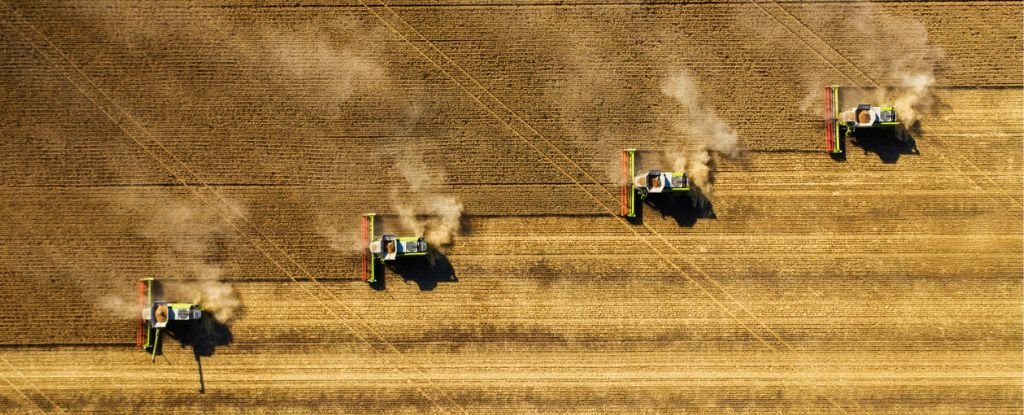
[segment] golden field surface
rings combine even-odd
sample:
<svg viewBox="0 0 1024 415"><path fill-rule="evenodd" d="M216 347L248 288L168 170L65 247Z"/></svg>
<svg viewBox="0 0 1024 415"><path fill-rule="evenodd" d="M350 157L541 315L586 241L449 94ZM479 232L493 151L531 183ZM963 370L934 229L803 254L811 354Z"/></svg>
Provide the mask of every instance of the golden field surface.
<svg viewBox="0 0 1024 415"><path fill-rule="evenodd" d="M260 1L256 6L229 1L0 1L0 413L609 413L1021 413L1024 409L1024 311L1022 226L1024 115L1024 9L1020 2L508 1ZM736 130L740 153L717 158L709 211L644 206L642 221L619 218L619 150L638 147L645 168L658 167L661 152L689 139L700 122L661 91L664 80L682 71L698 82L702 107ZM851 143L844 161L832 160L823 149L820 85L837 84L871 89L901 83L892 61L934 61L934 103L914 130L918 153L885 158ZM199 272L212 272L240 301L215 341L200 353L169 338L155 363L135 346L136 318L119 310L134 307L136 279L152 276L188 286ZM385 287L372 288L360 279L360 252L351 246L363 212L377 212L385 229L399 229L398 205L427 201L430 194L454 197L462 204L461 230L439 255L446 273L387 270Z"/></svg>

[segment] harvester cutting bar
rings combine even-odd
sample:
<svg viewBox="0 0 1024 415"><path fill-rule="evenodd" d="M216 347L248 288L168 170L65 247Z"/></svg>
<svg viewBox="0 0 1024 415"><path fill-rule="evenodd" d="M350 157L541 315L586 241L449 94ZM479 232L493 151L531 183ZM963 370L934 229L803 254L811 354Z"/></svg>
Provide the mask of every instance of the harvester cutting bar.
<svg viewBox="0 0 1024 415"><path fill-rule="evenodd" d="M839 104L838 99L839 86L830 86L825 88L824 98L824 106L826 123L825 126L825 145L826 149L829 153L838 154L843 152L842 147L842 138L840 131L838 120L838 108Z"/></svg>
<svg viewBox="0 0 1024 415"><path fill-rule="evenodd" d="M361 219L361 239L362 243L361 248L362 248L361 263L361 279L365 282L368 278L368 268L369 258L368 260L369 253L366 247L369 243L368 234L368 224L369 220L367 216L363 216Z"/></svg>
<svg viewBox="0 0 1024 415"><path fill-rule="evenodd" d="M136 346L138 347L142 347L144 343L144 331L148 330L145 320L140 317L137 325ZM138 306L135 310L141 310L145 307L146 289L146 284L142 281L137 281L138 301Z"/></svg>
<svg viewBox="0 0 1024 415"><path fill-rule="evenodd" d="M629 181L627 169L627 154L623 152L620 158L620 169L623 173L623 179L621 187L620 198L620 215L625 216L627 213L627 204L626 199L629 185Z"/></svg>
<svg viewBox="0 0 1024 415"><path fill-rule="evenodd" d="M833 138L831 133L832 129L832 124L834 121L834 112L832 108L831 87L825 87L824 100L824 116L826 121L825 130L825 146L827 151L831 152L833 148Z"/></svg>
<svg viewBox="0 0 1024 415"><path fill-rule="evenodd" d="M140 319L140 330L137 336L137 341L144 350L150 350L151 347L155 347L154 342L154 330L151 322L144 319ZM153 278L146 278L139 281L139 293L140 305L139 310L151 307L153 303L152 292Z"/></svg>
<svg viewBox="0 0 1024 415"><path fill-rule="evenodd" d="M635 191L633 177L635 166L635 149L624 149L621 156L621 170L623 173L623 181L620 198L620 215L632 218L635 216Z"/></svg>
<svg viewBox="0 0 1024 415"><path fill-rule="evenodd" d="M372 213L366 213L362 219L362 273L362 280L373 284L377 282L375 273L376 271L374 254L369 251L369 246L371 242L375 237L374 223L376 214Z"/></svg>

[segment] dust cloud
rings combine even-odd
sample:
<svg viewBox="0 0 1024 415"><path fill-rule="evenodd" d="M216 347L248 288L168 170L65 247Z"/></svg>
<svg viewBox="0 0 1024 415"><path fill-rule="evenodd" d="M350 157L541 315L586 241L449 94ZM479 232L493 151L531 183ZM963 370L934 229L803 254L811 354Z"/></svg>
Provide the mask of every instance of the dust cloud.
<svg viewBox="0 0 1024 415"><path fill-rule="evenodd" d="M366 249L362 239L361 230L357 227L347 227L342 231L338 226L324 225L318 226L317 232L328 241L328 244L331 249L336 251L356 253Z"/></svg>
<svg viewBox="0 0 1024 415"><path fill-rule="evenodd" d="M385 170L398 173L404 181L404 185L393 187L390 193L390 201L388 210L394 209L398 215L398 228L403 236L411 235L424 238L430 245L440 248L449 246L462 229L462 216L465 208L458 198L444 193L445 176L441 168L432 168L422 161L422 156L411 149L395 156L394 166ZM343 224L338 224L333 218L324 216L316 231L328 241L329 246L335 251L354 253L363 251L367 248L363 240L360 227L354 219L345 220ZM378 229L377 234L398 232L385 220ZM388 212L378 212L387 216Z"/></svg>
<svg viewBox="0 0 1024 415"><path fill-rule="evenodd" d="M437 189L444 183L444 174L439 170L431 169L416 156L406 156L395 166L408 183L407 192L392 194L398 206L399 217L403 229L423 237L429 244L439 247L448 247L461 229L461 219L464 208L462 204L456 197L439 193Z"/></svg>
<svg viewBox="0 0 1024 415"><path fill-rule="evenodd" d="M275 68L283 69L288 75L283 79L303 85L292 92L306 103L317 105L345 102L358 93L362 96L368 93L378 95L391 89L386 69L372 57L369 51L362 50L350 40L344 41L332 40L329 35L319 30L301 26L292 32L265 28L260 38L240 46L246 54L257 54L263 51L271 58L264 62L272 75L278 73ZM323 108L326 112L330 110L330 105Z"/></svg>
<svg viewBox="0 0 1024 415"><path fill-rule="evenodd" d="M220 322L228 324L235 316L242 305L231 283L223 281L224 267L227 261L227 246L237 237L230 224L242 220L245 214L236 204L233 208L223 210L225 218L205 206L176 199L128 197L121 201L131 211L146 219L136 228L136 233L146 239L154 250L152 275L146 275L159 281L164 300L194 303L215 314ZM137 317L141 310L137 310L136 300L108 296L100 300L100 305L119 316Z"/></svg>
<svg viewBox="0 0 1024 415"><path fill-rule="evenodd" d="M855 31L860 37L885 39L887 48L869 48L866 58L888 71L892 84L881 91L881 102L891 103L904 126L911 127L918 123L921 116L931 114L935 107L933 88L936 83L935 73L945 54L941 48L930 43L927 30L920 21L879 11L876 6L870 5L856 10L853 17Z"/></svg>
<svg viewBox="0 0 1024 415"><path fill-rule="evenodd" d="M943 50L930 42L927 29L920 21L888 12L871 3L866 3L855 7L846 7L837 13L810 13L803 17L807 20L808 27L817 33L827 33L827 27L839 27L842 33L856 34L851 38L868 40L865 46L874 43L876 39L884 39L885 47L864 46L856 48L844 56L860 69L835 79L829 79L819 73L800 73L808 92L800 104L800 111L819 111L824 86L831 84L844 85L844 107L851 107L860 103L871 103L877 105L893 105L903 125L908 128L915 126L923 115L933 114L937 107L934 94L937 70L943 62L945 54ZM850 85L859 81L867 84ZM785 45L774 45L784 49Z"/></svg>
<svg viewBox="0 0 1024 415"><path fill-rule="evenodd" d="M921 116L932 113L935 101L932 88L935 84L935 77L929 73L919 73L917 74L903 74L901 86L891 89L888 93L891 97L892 105L904 127L911 128L919 122Z"/></svg>
<svg viewBox="0 0 1024 415"><path fill-rule="evenodd" d="M373 46L387 37L387 29L373 22L331 15L316 15L301 19L254 19L249 15L221 9L190 9L170 18L158 18L144 8L126 7L78 7L71 18L80 19L108 36L107 41L120 45L131 55L142 54L154 62L179 62L185 56L218 65L186 65L173 73L164 72L131 74L144 80L150 94L165 101L188 103L227 100L222 89L203 85L237 84L247 95L260 100L261 105L254 106L269 111L287 111L322 121L339 121L355 115L345 104L357 99L382 110L395 111L403 100L389 76L381 48ZM198 113L216 119L218 114ZM196 79L208 80L197 84Z"/></svg>
<svg viewBox="0 0 1024 415"><path fill-rule="evenodd" d="M244 211L238 208L227 210L227 217L223 218L211 210L189 202L176 202L153 210L150 222L143 227L141 234L167 249L167 253L173 256L170 261L165 261L167 275L173 277L181 282L163 284L165 294L169 300L194 302L215 313L222 322L230 321L241 304L232 286L222 280L226 259L226 245L235 238L229 224L243 219Z"/></svg>
<svg viewBox="0 0 1024 415"><path fill-rule="evenodd" d="M129 300L119 296L111 295L107 295L99 298L99 306L109 312L115 317L121 319L138 319L141 315L141 309L135 300Z"/></svg>
<svg viewBox="0 0 1024 415"><path fill-rule="evenodd" d="M717 156L736 158L739 154L738 133L702 102L699 88L693 75L687 71L678 71L662 82L661 87L663 93L676 100L685 112L686 120L678 122L675 128L685 138L676 148L666 151L665 156L672 165L674 170L686 172L695 186L701 189L705 196L710 196L713 185L713 174Z"/></svg>

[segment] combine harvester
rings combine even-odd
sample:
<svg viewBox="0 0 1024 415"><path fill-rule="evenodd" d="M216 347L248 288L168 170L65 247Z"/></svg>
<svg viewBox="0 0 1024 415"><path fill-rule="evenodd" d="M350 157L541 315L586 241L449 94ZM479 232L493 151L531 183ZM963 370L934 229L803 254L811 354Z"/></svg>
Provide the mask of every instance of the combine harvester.
<svg viewBox="0 0 1024 415"><path fill-rule="evenodd" d="M362 279L373 285L378 282L376 269L376 265L378 261L382 264L400 259L404 257L419 257L426 256L428 252L428 247L423 237L402 237L386 234L376 239L374 227L376 214L367 212L362 219L361 233L363 244L366 248L363 252L362 261Z"/></svg>
<svg viewBox="0 0 1024 415"><path fill-rule="evenodd" d="M136 345L141 347L152 354L152 361L155 362L161 334L161 330L171 325L194 322L203 317L202 308L196 304L184 303L174 303L153 300L153 278L147 278L139 281L138 285L139 293L139 304L142 314L137 333Z"/></svg>
<svg viewBox="0 0 1024 415"><path fill-rule="evenodd" d="M875 128L896 129L899 125L896 112L891 106L879 107L868 104L860 104L856 107L847 109L840 112L839 95L840 86L825 87L825 116L827 121L825 135L826 149L831 155L842 156L845 151L845 143L844 138L850 136L856 129Z"/></svg>
<svg viewBox="0 0 1024 415"><path fill-rule="evenodd" d="M676 192L690 192L690 184L689 179L685 173L680 173L657 170L650 170L637 174L635 170L636 166L636 149L624 149L622 155L622 169L624 178L621 193L620 214L628 218L636 218L636 199L638 195L641 200L645 200L649 194L658 194Z"/></svg>

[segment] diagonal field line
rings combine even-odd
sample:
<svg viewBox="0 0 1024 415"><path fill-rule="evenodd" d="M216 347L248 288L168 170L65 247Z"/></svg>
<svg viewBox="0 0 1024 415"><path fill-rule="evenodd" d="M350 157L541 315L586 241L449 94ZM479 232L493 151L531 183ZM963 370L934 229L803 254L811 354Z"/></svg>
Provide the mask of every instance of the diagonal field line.
<svg viewBox="0 0 1024 415"><path fill-rule="evenodd" d="M426 59L472 97L490 114L511 130L531 148L536 151L571 181L577 185L611 216L626 226L638 239L649 247L674 268L681 275L697 287L723 309L726 314L773 351L777 353L778 349L740 320L716 297L686 273L676 263L639 234L626 220L619 216L598 199L582 184L553 161L531 141L510 125L511 124L482 102L479 96L469 91L467 87L442 68L418 46L397 30L366 3L361 3L397 35L408 42ZM429 45L458 69L520 121L548 142L555 151L594 182L600 185L588 172L576 164L549 141L545 136L523 120L500 100L485 88L453 59L440 50L429 40L385 4L382 5L414 31ZM703 278L710 281L746 313L750 316L788 350L795 351L796 349L777 334L762 320L726 291L723 287L700 268L692 259L685 256L663 236L659 234L645 223L644 227L653 235L655 235L679 255L687 258L688 263L695 268ZM832 397L825 397L829 403L842 412L847 413ZM607 189L601 188L607 194L611 196ZM854 402L854 406L860 407Z"/></svg>
<svg viewBox="0 0 1024 415"><path fill-rule="evenodd" d="M130 121L168 155L181 166L199 183L200 187L213 193L226 207L275 248L291 262L300 268L309 280L331 297L357 320L364 330L369 331L382 343L401 358L402 352L375 329L364 323L365 319L357 314L321 284L289 255L240 213L240 211L209 186L184 163L166 148L137 121L126 112L101 89L57 47L22 17L18 12L5 2L1 1L17 17L43 38L67 63L97 91L112 104L121 115ZM340 315L312 292L278 261L235 223L232 217L212 204L163 160L118 121L114 116L67 74L51 62L62 75L109 119L175 178L182 185L196 196L204 205L213 210L273 264L322 306L335 316L356 338L365 343L376 353L383 355L368 339L356 330ZM453 400L414 364L410 363L411 368L433 387L453 405L465 413L465 410ZM11 27L45 59L49 60L48 56L25 34L15 26L9 23ZM405 380L422 395L440 409L444 410L433 397L427 394L405 375ZM398 365L384 358L386 363L393 366L395 372L401 374Z"/></svg>
<svg viewBox="0 0 1024 415"><path fill-rule="evenodd" d="M745 323L738 318L735 313L731 311L723 304L712 294L706 290L706 289L703 285L699 283L688 274L686 273L676 264L662 252L658 250L651 245L646 240L645 243L649 244L651 248L657 250L660 255L675 269L681 274L682 274L693 283L699 287L708 297L713 299L717 305L723 309L729 315L746 329L753 335L761 341L765 343L768 348L774 351L778 350L776 347L766 342L763 337L755 332ZM307 270L295 261L275 243L258 229L253 226L254 230L262 237L276 248L287 256L289 260L303 271L303 273L309 276L310 280L313 281L319 285L319 282L314 279L308 272ZM560 155L571 163L580 171L593 182L597 183L597 181L578 165L562 152L535 129L532 130L543 138L544 138L546 142L554 148ZM218 213L223 218L231 223L242 235L247 235L239 229L233 222L211 204L202 197L195 189L190 188L188 189L197 195L207 206L215 209ZM93 87L102 94L116 106L118 110L122 111L122 115L125 115L128 119L136 124L138 128L148 135L149 135L141 125L133 118L129 116L112 100L100 89L93 83ZM704 278L709 280L721 290L723 290L721 286L709 276L697 267L695 263L691 260L689 264L699 270ZM177 161L187 169L193 176L198 177L195 173L188 169L188 166L183 163L179 160L171 153L165 148L157 140L157 144L169 155ZM607 207L604 203L599 200L589 191L586 192L611 214L616 217ZM333 299L349 311L352 311L339 300L333 293L328 290L325 290ZM761 326L769 331L775 339L782 340L779 336L762 322L759 322ZM166 163L161 162L162 166L178 179L183 182L178 175L174 174L174 170L165 164ZM572 178L573 177L563 170L552 160L545 155L545 158L559 169L564 174L568 177ZM293 274L283 269L284 268L278 261L272 260L273 263L287 273L290 278L295 279ZM232 206L225 200L214 190L210 187L210 191L216 195L217 197L222 199L221 201L231 208ZM659 234L653 229L645 225L646 228L651 232L658 235L664 243L668 244L667 240ZM254 243L250 237L250 242L254 244L260 252L269 258L269 254L261 247ZM72 62L72 66L89 82L92 83L91 79L90 79L75 66L74 66ZM745 312L756 319L758 318L752 314L741 304L736 303ZM133 135L129 133L129 136L134 140L141 146L145 148L145 146ZM516 114L513 112L516 118L528 126L532 128L532 127ZM160 160L159 157L147 149L147 152L155 159ZM116 123L118 122L104 109L105 116L106 114L113 121ZM383 341L386 342L386 340L379 333L375 332L374 334ZM629 229L639 238L641 237L630 225ZM678 249L674 247L669 244L669 246L673 248L677 254L682 255L682 253L678 251ZM535 150L544 155L544 152L535 146L533 146ZM392 344L388 343L388 346L397 352L397 350ZM506 125L513 130L518 134L518 132L515 128L510 125ZM475 79L470 76L478 86L483 87ZM607 189L602 188L607 195L611 196ZM578 186L583 187L579 182L572 179ZM500 101L491 94L489 95L500 103ZM82 90L83 94L84 94L92 100L92 98ZM527 141L530 141L524 137L520 135L521 138ZM725 294L731 298L735 301L726 291ZM206 184L200 181L204 187L207 187ZM460 67L458 68L465 73L464 69ZM498 116L492 110L492 115ZM94 101L94 103L100 108L99 104ZM438 64L432 60L431 60L436 66ZM451 60L445 54L445 58ZM70 62L65 55L64 58ZM506 105L505 108L511 111ZM187 183L183 183L187 188ZM486 104L480 103L486 107ZM55 47L51 42L51 46ZM243 220L247 220L242 216ZM458 65L453 60L452 62ZM81 89L78 85L75 86ZM371 331L373 329L368 327ZM487 90L484 88L485 92ZM419 35L422 37L422 34ZM237 212L237 209L234 211ZM58 52L60 52L58 48Z"/></svg>
<svg viewBox="0 0 1024 415"><path fill-rule="evenodd" d="M878 89L881 85L870 76L854 62L838 51L789 11L780 4L773 0L772 3L838 56L854 68L869 82ZM1023 205L1001 187L983 170L979 168L970 160L961 156L959 152L953 150L942 140L938 136L934 136L929 139L952 152L956 158L965 162L968 166L987 180L995 190L1008 199L1019 209L1024 209ZM854 81L846 73L837 67L827 58L812 47L777 18L760 5L756 0L751 1L781 26L839 73L848 79ZM958 164L947 159L943 154L940 159L955 169L960 176L965 178L978 188L983 189L983 193L998 206L1002 206L1001 202L994 197L971 178L965 174ZM1013 219L1020 224L1022 219L1014 215Z"/></svg>
<svg viewBox="0 0 1024 415"><path fill-rule="evenodd" d="M468 94L492 116L503 124L528 145L537 152L562 174L579 187L610 215L632 232L639 240L647 245L678 272L697 287L739 324L774 352L778 352L778 349L766 341L740 320L702 285L684 271L646 238L642 237L629 223L601 201L589 190L552 160L531 141L512 126L510 122L496 113L494 109L483 103L480 97L473 93L439 64L428 56L424 51L362 0L361 4L372 14L405 41ZM605 193L614 198L608 190L553 144L543 135L484 87L470 74L388 6L383 0L377 0L380 5L411 29L428 45L454 66L477 86L509 112L519 121L527 126L586 177L603 189ZM680 256L687 258L689 264L720 290L749 315L790 351L796 351L792 346L766 325L762 319L752 313L727 292L688 257L668 242L666 238L644 223L645 228L652 234L657 236ZM842 412L847 412L831 398L827 397L830 403Z"/></svg>
<svg viewBox="0 0 1024 415"><path fill-rule="evenodd" d="M789 16L808 32L838 56L848 63L877 88L879 84L854 62L841 53L812 30L798 18L781 5L774 0L770 1ZM1006 193L1004 189L1000 186L987 174L968 159L960 156L959 152L953 151L956 156L967 164L971 168L981 175L1001 194L1008 199L1019 208L1024 208L1024 206L1012 196ZM955 168L960 175L964 176L963 172L958 165L942 157L943 161ZM814 52L840 73L849 79L847 75L830 63L827 58L816 51ZM949 149L949 146L937 137L928 137L943 147ZM813 50L808 44L801 39L793 32L786 28L793 36L798 38L804 45ZM754 0L752 0L757 5L766 13L770 14ZM773 16L774 20L784 27L786 26ZM965 176L970 180L974 182L969 176ZM998 204L1002 203L992 198Z"/></svg>
<svg viewBox="0 0 1024 415"><path fill-rule="evenodd" d="M241 231L234 222L233 222L228 218L224 216L223 212L222 212L218 209L217 209L204 198L202 196L196 189L193 189L186 184L183 180L181 180L179 175L174 174L174 171L162 161L159 157L152 153L152 151L150 150L144 145L140 142L139 142L137 138L128 131L126 130L125 132L142 147L149 153L151 157L152 157L160 163L163 167L174 175L176 179L178 179L184 185L189 188L189 190L193 192L201 201L209 207L213 208L213 209L233 226L238 231L244 236L249 237L246 233ZM742 325L750 331L754 336L759 338L760 339L760 336L755 333L751 330L741 321L731 312L727 309L712 295L708 292L706 290L703 286L695 281L683 272L676 264L669 259L665 257L663 253L659 250L658 251L653 245L649 245L651 244L645 240L645 244L646 243L653 249L657 250L660 255L675 268L682 274L683 274L694 283L699 286L703 291L704 289L705 294L712 298L719 306L726 310L726 313L733 317L735 319ZM92 84L94 88L95 88L109 100L113 103L118 110L122 112L122 116L123 115L131 121L136 124L137 127L141 130L147 135L149 135L147 131L138 123L138 121L133 118L132 118L112 100L107 96L103 90L98 88L84 73L82 73L80 69L71 62L70 61L65 55L64 57L72 66L75 70L79 72L79 74L85 78L88 82ZM86 93L79 85L75 84L73 80L65 74L61 73L70 79L67 79L72 82L76 87L77 88L99 108L104 112L104 114L123 129L126 129L119 123L118 123L108 111L97 103L93 98L93 97ZM279 263L271 258L269 254L260 246L254 242L254 246L259 250L266 256L279 268L284 272L291 278L295 280L294 276L289 272ZM308 274L308 272L306 272L304 268L303 268L289 256L278 246L275 243L260 232L258 228L253 227L262 236L269 242L274 245L275 248L282 251L282 253L298 266L305 272ZM156 140L156 139L151 137L166 153L176 160L179 164L183 165L190 174L197 177L194 172L191 171L188 167L188 166L183 163L175 157L174 157L173 153L171 153L157 141ZM589 174L584 171L569 158L556 147L548 141L548 144L555 148L556 152L557 151L571 163L578 169L582 171L587 177L596 182L593 178L589 176ZM210 187L211 193L212 191L216 197L221 198L222 203L223 201L229 208L233 207L231 205L227 203L227 201L222 198L216 191L211 188ZM607 206L606 206L595 197L591 192L587 191L588 194L593 198L601 205L607 209ZM315 299L319 302L320 302L319 298L318 298L310 292L303 286L302 288ZM335 296L328 290L327 292L337 301L341 301ZM335 311L329 307L328 307L321 302L321 306L322 304L326 308L333 313ZM387 343L389 347L390 347L399 353L397 349L395 349L393 345L389 343ZM637 237L640 237L639 233L638 233L630 227L630 228L634 233ZM384 338L377 333L378 337L380 337L382 341L387 342ZM310 275L310 279L315 282L319 285L319 283ZM565 174L564 170L563 170L555 164L555 166ZM648 227L648 230L654 233L656 233L657 232ZM543 152L538 149L534 146L534 149L543 154ZM204 182L203 184L200 180L200 182L204 187L208 187ZM774 346L769 345L769 348L775 350ZM615 213L609 211L609 213L613 215L614 217L618 216L613 214ZM548 160L554 164L546 155L545 156ZM527 141L530 141L524 137L520 137ZM524 123L526 122L521 119L521 118L518 119ZM56 46L51 43L52 47L56 48ZM576 183L582 187L583 186L578 183L580 182L576 182ZM507 125L514 130L516 130L510 126L512 125ZM607 189L604 189L605 192L608 193ZM705 274L704 273L705 277L710 278ZM347 309L347 306L341 305ZM497 115L493 113L493 110L491 110L492 114ZM247 221L243 215L243 219ZM58 52L60 52L59 48L58 47ZM35 46L33 43L33 47L35 48ZM235 209L235 212L237 212L237 209ZM63 53L60 54L63 56ZM47 42L49 42L48 40L47 38ZM518 135L518 131L516 131L517 133ZM545 137L545 141L547 141L546 139ZM250 222L250 226L252 226L251 224ZM517 113L516 116L518 117ZM586 191L585 187L584 190ZM761 340L764 341L762 338ZM482 101L481 104L483 104ZM489 106L488 109L490 109ZM529 125L528 122L527 125ZM539 132L536 133L539 134ZM375 347L374 350L376 350ZM435 64L436 66L436 61Z"/></svg>
<svg viewBox="0 0 1024 415"><path fill-rule="evenodd" d="M350 325L332 308L326 304L303 284L279 262L272 258L270 254L232 220L231 216L226 214L208 201L195 189L190 186L162 160L122 126L121 128L126 133L166 170L198 198L206 206L211 209L249 242L276 267L288 276L292 281L296 283L309 295L332 314L359 340L365 343L377 354L382 352ZM406 381L412 385L419 393L429 400L436 406L443 409L434 398L430 396L412 382L407 376ZM373 329L363 325L372 331L380 341L398 353L401 352ZM118 124L109 113L96 102L77 85L75 86L114 122ZM310 280L318 285L318 289L323 287L316 279L309 276ZM384 357L386 363L393 366L397 365ZM422 377L429 383L433 382L420 372ZM398 367L392 367L397 373L402 374ZM347 310L352 311L345 304L339 304ZM329 290L325 290L333 297L338 300ZM358 319L363 319L357 315L353 315ZM447 397L442 390L438 388L441 393Z"/></svg>
<svg viewBox="0 0 1024 415"><path fill-rule="evenodd" d="M4 356L0 356L0 359L37 393L43 397L48 402L61 413L67 413L47 395L41 391L38 387L26 378L23 373L9 362ZM13 388L23 397L43 412L48 413L34 401L30 399L20 390L5 376L3 376L4 380Z"/></svg>
<svg viewBox="0 0 1024 415"><path fill-rule="evenodd" d="M851 66L876 88L881 85L869 75L854 62L841 53L793 14L775 0L770 0L769 2L795 21L798 25L802 27L822 44ZM856 83L846 72L840 69L830 60L792 30L778 18L761 5L758 0L750 0L753 4L770 17L801 43L846 79ZM1018 208L1022 207L1021 203L1007 193L984 172L968 159L964 158L957 152L953 151L955 156L966 161L968 165L981 175L1001 194L1010 200ZM957 164L948 160L943 156L939 156L942 160L954 168L960 176L964 177L977 187L981 188L970 176L966 176L962 170ZM999 207L1003 204L987 191L982 192ZM943 147L949 148L942 140L937 137L930 138ZM1015 215L1013 218L1019 225L1022 221ZM857 402L851 400L859 409L863 410Z"/></svg>
<svg viewBox="0 0 1024 415"><path fill-rule="evenodd" d="M781 10L820 42L851 66L876 88L881 88L880 84L876 81L855 63L837 50L798 18L777 2L773 0L769 2ZM1009 194L1000 186L983 170L979 168L967 158L963 157L956 151L951 150L945 142L937 137L928 138L950 151L959 159L990 183L993 188L1019 209L1024 209L1024 204ZM810 50L845 78L856 84L855 80L834 64L826 57L793 31L774 15L765 8L756 0L750 1L769 16L802 44ZM984 189L969 176L965 174L958 164L952 162L944 157L939 157L945 162L951 166L963 177L979 188ZM983 191L989 198L999 206L1003 204L989 193L988 191ZM1020 224L1020 219L1014 216L1015 220Z"/></svg>
<svg viewBox="0 0 1024 415"><path fill-rule="evenodd" d="M271 257L269 253L252 238L235 224L231 217L210 203L195 189L190 186L165 163L115 120L112 116L77 85L74 86L103 111L105 115L118 125L155 160L170 173L199 199L204 205L213 210L224 220L230 224L238 233L244 237L262 254L268 258L274 266L283 272L294 282L298 283L302 289L322 306L339 319L342 323L356 338L370 346L370 349L379 354L382 353L367 338L362 335L344 320L344 318L327 305L297 280L294 275L282 266L281 263ZM372 331L379 340L397 353L401 353L397 348L383 337L379 332L364 324L368 331ZM443 409L434 398L427 394L410 380L407 376L406 381L423 396L429 400L436 406ZM339 304L359 320L363 319L354 313L351 309L342 303ZM412 368L417 371L429 383L433 382L416 368ZM311 276L307 277L319 286L317 288L322 288L319 282ZM451 398L435 385L439 392L451 401ZM397 365L384 357L386 363L393 366ZM332 294L329 290L325 290L337 301L337 297ZM394 367L395 372L401 374L400 368ZM451 402L454 405L458 407L457 403ZM284 256L288 256L286 252Z"/></svg>
<svg viewBox="0 0 1024 415"><path fill-rule="evenodd" d="M31 399L7 378L7 376L0 372L0 377L20 396L26 401L33 406L40 412L45 414L48 413L44 409Z"/></svg>
<svg viewBox="0 0 1024 415"><path fill-rule="evenodd" d="M508 120L498 115L494 109L484 103L480 97L469 90L467 86L453 77L451 73L430 57L418 46L370 7L367 4L366 9L376 16L390 29L405 40L436 67L468 94L492 116L498 120L546 160L561 173L582 190L611 216L617 220L633 233L639 240L647 245L680 274L694 284L707 296L756 338L764 343L771 351L778 351L777 347L769 343L740 319L694 278L684 271L668 256L640 234L636 229L623 219L557 163L552 160L549 156L534 143L517 130ZM489 93L482 85L443 52L438 49L427 39L417 31L418 36L460 70L462 74L473 80L478 87ZM588 178L613 199L613 195L588 173L555 146L551 145L562 157L570 161L582 175ZM725 293L742 309L752 317L780 343L786 344L784 340L768 327L755 315L729 295ZM657 231L645 224L644 227L651 233L659 237L667 245L675 250L678 256L686 256L673 246ZM704 279L713 280L690 259L688 264L699 270ZM513 116L525 125L530 125L515 113L509 109ZM534 129L535 134L543 138L550 144L544 136ZM712 284L722 289L721 285L716 282ZM404 22L398 14L390 12ZM491 94L492 98L500 103L498 99ZM389 10L391 9L384 5Z"/></svg>
<svg viewBox="0 0 1024 415"><path fill-rule="evenodd" d="M632 226L596 197L573 176L566 172L546 154L505 120L496 114L493 109L483 103L480 98L471 92L437 63L388 22L380 17L372 8L366 8L398 35L408 42L422 55L447 76L489 112L494 117L512 131L571 181L579 187L610 215L622 224L661 258L686 279L695 285L730 317L773 352L778 353L779 349L767 341L747 325L705 287L678 266L675 262L638 233ZM559 149L548 141L546 137L534 128L480 84L476 79L425 37L392 10L387 9L413 30L422 39L501 105L546 142L557 152L612 198L615 197L587 172ZM648 225L643 224L646 229L675 251L677 255L686 258L688 264L714 285L745 313L754 319L758 325L767 331L790 352L796 352L794 348L764 322L730 294L714 279L705 272L690 258L682 253L663 236ZM825 398L841 412L846 413L845 409L830 396ZM854 406L860 406L854 401Z"/></svg>

